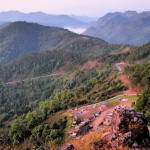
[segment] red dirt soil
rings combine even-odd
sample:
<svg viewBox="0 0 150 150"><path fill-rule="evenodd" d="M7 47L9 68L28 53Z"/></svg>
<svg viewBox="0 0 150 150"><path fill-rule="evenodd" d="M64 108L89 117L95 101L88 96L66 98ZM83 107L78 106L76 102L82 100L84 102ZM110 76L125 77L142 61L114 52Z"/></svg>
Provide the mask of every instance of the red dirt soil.
<svg viewBox="0 0 150 150"><path fill-rule="evenodd" d="M122 82L123 80L124 85L128 87L128 90L124 91L123 93L126 95L135 95L139 93L134 89L133 90L129 81L129 77L128 77L124 75L122 75L121 78ZM119 64L119 66L123 71L124 69L124 68L127 64L123 62L119 62L123 64ZM123 73L122 70L121 73Z"/></svg>
<svg viewBox="0 0 150 150"><path fill-rule="evenodd" d="M108 106L103 106L103 103L99 103L101 104L97 104L96 108L94 108L94 105L90 105L83 108L83 107L78 108L77 112L76 110L72 110L71 113L74 117L76 115L74 114L82 110L83 111L81 115L80 113L77 117L81 119L82 120L92 118L94 114L96 114L100 112L101 110L101 113L99 117L93 118L91 124L90 122L90 126L92 126L93 127L91 131L98 131L96 130L100 127L99 124L103 122L106 116L106 114L113 112L113 110L115 107L116 106L106 107ZM122 101L117 105L126 105L131 106L131 102L129 101Z"/></svg>
<svg viewBox="0 0 150 150"><path fill-rule="evenodd" d="M121 79L125 85L126 86L128 87L128 90L124 91L123 93L127 95L138 94L138 92L133 89L132 88L130 84L129 80L127 76L123 75Z"/></svg>
<svg viewBox="0 0 150 150"><path fill-rule="evenodd" d="M81 38L86 40L90 39L88 38L89 37L83 36Z"/></svg>
<svg viewBox="0 0 150 150"><path fill-rule="evenodd" d="M75 71L81 70L79 71L81 71L85 69L89 69L93 68L97 66L99 70L100 68L101 70L101 68L103 64L104 63L100 63L96 60L89 60L82 65L77 65L73 68L75 69L71 71ZM70 63L68 62L67 61L66 65L57 70L54 70L53 73L54 74L64 73L67 72L65 73L70 72L70 70L67 70L71 67L69 67Z"/></svg>
<svg viewBox="0 0 150 150"><path fill-rule="evenodd" d="M87 68L90 69L96 66L96 65L100 67L101 67L102 63L100 63L96 60L90 60L86 62L83 66L83 68Z"/></svg>
<svg viewBox="0 0 150 150"><path fill-rule="evenodd" d="M106 116L106 115L108 112L112 112L114 108L115 107L108 109L107 110L102 112L100 116L95 119L90 125L93 127L92 130L92 131L96 131L98 128L100 123L101 124L103 121L104 123L104 120Z"/></svg>

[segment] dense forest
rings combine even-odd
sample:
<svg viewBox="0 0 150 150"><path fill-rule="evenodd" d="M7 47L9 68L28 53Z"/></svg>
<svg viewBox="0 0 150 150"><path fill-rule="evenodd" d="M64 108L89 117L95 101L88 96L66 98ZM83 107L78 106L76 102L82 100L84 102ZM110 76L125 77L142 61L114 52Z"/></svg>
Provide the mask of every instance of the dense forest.
<svg viewBox="0 0 150 150"><path fill-rule="evenodd" d="M118 77L118 71L114 64L122 61L132 63L132 64L124 68L124 74L127 75L133 88L142 91L135 106L136 110L139 111L144 112L149 121L150 109L149 103L150 81L150 63L146 63L135 65L133 65L134 63L139 62L149 61L150 56L150 43L147 44L140 47L134 47L126 45L112 45L102 40L86 36L75 34L63 29L46 27L37 24L22 22L16 22L4 28L0 31L0 98L0 144L4 147L8 145L14 147L21 143L23 143L27 140L30 146L25 148L28 149L33 147L41 149L50 148L54 146L59 146L67 137L66 132L70 127L72 120L66 116L62 116L58 117L57 121L53 121L52 117L71 108L75 108L77 106L96 103L120 94L127 88ZM47 119L51 119L49 123L46 123Z"/></svg>
<svg viewBox="0 0 150 150"><path fill-rule="evenodd" d="M141 92L142 91L143 91L140 96L136 103L135 107L137 111L143 112L148 119L149 121L149 125L150 123L150 63L143 63L145 64L140 64L132 66L129 67L129 66L125 68L124 73L131 76L130 81L131 81L131 85L135 88L135 87L139 87Z"/></svg>
<svg viewBox="0 0 150 150"><path fill-rule="evenodd" d="M52 74L56 72L65 72L78 70L80 68L89 60L97 60L98 62L105 63L112 65L115 63L122 61L128 61L134 63L132 62L140 60L144 60L146 61L149 56L150 49L149 48L149 43L145 45L128 52L117 54L111 54L107 52L105 52L96 56L92 56L86 57L82 56L78 53L77 53L70 51L59 50L51 51L45 51L40 53L36 52L31 52L25 55L23 55L19 57L13 61L7 64L3 65L0 66L0 82L5 82L18 80L45 75Z"/></svg>
<svg viewBox="0 0 150 150"><path fill-rule="evenodd" d="M45 100L45 99L55 95L55 93L62 91L66 89L72 89L89 80L97 74L94 70L89 70L85 72L75 72L68 74L61 75L44 78L43 78L36 80L28 80L24 82L15 83L13 84L1 85L0 90L0 106L1 121L4 122L17 115L17 116L27 112L32 111L37 107L40 102L41 101Z"/></svg>
<svg viewBox="0 0 150 150"><path fill-rule="evenodd" d="M130 55L128 56L128 60L133 62L137 60L147 59L145 60L148 61L150 60L150 42L146 44L142 46L141 46L134 50L130 52Z"/></svg>
<svg viewBox="0 0 150 150"><path fill-rule="evenodd" d="M51 139L54 145L58 145L62 143L61 136L63 139L63 135L66 125L66 120L60 120L61 124L55 127L50 127L53 125L41 124L41 123L48 118L48 117L61 110L65 110L71 107L74 107L80 105L95 103L106 99L116 95L119 91L125 90L125 86L123 84L121 80L115 80L117 72L112 70L109 65L100 71L95 68L95 69L74 72L67 75L61 75L57 77L53 77L50 79L43 79L36 81L30 81L22 83L17 83L13 85L7 85L1 86L1 114L1 138L6 140L1 140L1 144L5 145L9 142L16 144L23 141L25 137L35 142L30 142L38 146L38 147L49 141ZM19 116L22 116L17 119L18 120L12 121ZM56 135L60 135L58 140ZM44 135L48 138L43 139ZM55 128L58 129L56 134ZM7 138L3 138L8 134ZM40 107L38 104L41 102ZM6 99L4 101L4 95ZM32 110L36 110L35 112ZM46 100L43 102L41 101ZM25 113L30 112L27 114Z"/></svg>
<svg viewBox="0 0 150 150"><path fill-rule="evenodd" d="M60 50L62 51L46 51L39 53L35 52L31 52L25 55L23 55L8 64L0 66L0 81L2 82L6 82L14 80L20 80L44 75L53 74L57 72L63 73L64 72L71 72L77 70L79 66L82 66L86 61L86 59L82 57L78 54L70 51L66 51Z"/></svg>
<svg viewBox="0 0 150 150"><path fill-rule="evenodd" d="M95 55L105 52L120 51L122 51L127 48L131 49L132 47L128 45L116 45L110 44L100 39L76 34L64 29L53 27L48 27L33 23L21 22L16 22L11 24L0 30L0 64L4 64L9 62L21 55L29 52L34 51L38 52L48 50L70 50L78 53L84 56Z"/></svg>
<svg viewBox="0 0 150 150"><path fill-rule="evenodd" d="M124 72L126 75L130 75L130 78L131 84L133 87L137 87L138 85L143 89L144 87L144 89L150 86L150 63L145 63L141 64L137 64L132 66L129 66L125 67Z"/></svg>
<svg viewBox="0 0 150 150"><path fill-rule="evenodd" d="M73 71L82 70L86 67L83 66L90 61L96 61L99 63L108 64L113 67L114 63L116 63L126 59L129 55L129 53L118 54L114 54L104 53L94 57L93 56L85 57L81 56L79 53L75 53L71 51L56 50L54 51L46 51L39 53L35 52L31 52L25 55L23 55L19 57L13 61L7 64L3 65L0 66L0 82L3 83L15 81L19 81L25 79L47 75L59 73L71 72Z"/></svg>
<svg viewBox="0 0 150 150"><path fill-rule="evenodd" d="M112 64L123 61L128 62L132 64L134 64L136 62L149 62L150 60L150 43L148 43L144 45L139 47L134 47L133 49L123 52L124 51L120 52L122 51L115 53L116 52L108 53L110 52L105 52L94 57L95 59L96 57L99 61L100 62L104 62L110 64Z"/></svg>

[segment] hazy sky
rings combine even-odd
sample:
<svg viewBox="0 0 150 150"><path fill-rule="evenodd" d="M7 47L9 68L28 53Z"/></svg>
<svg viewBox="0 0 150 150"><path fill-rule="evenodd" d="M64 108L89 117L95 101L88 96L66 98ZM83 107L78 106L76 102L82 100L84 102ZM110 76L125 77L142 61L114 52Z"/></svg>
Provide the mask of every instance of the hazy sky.
<svg viewBox="0 0 150 150"><path fill-rule="evenodd" d="M135 10L139 12L146 11L150 11L150 0L0 0L0 11L17 10L24 12L42 11L51 14L69 14L82 15L95 16L99 17L109 12L119 11L123 12L127 10Z"/></svg>

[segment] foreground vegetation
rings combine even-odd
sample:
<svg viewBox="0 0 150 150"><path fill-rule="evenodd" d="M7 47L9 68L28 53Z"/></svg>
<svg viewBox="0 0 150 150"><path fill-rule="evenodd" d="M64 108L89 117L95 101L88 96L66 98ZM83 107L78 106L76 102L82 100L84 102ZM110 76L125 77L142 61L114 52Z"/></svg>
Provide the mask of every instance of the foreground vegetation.
<svg viewBox="0 0 150 150"><path fill-rule="evenodd" d="M115 45L111 45L101 40L71 33L65 30L59 29L60 35L55 35L56 28L48 28L42 27L36 24L21 23L12 23L10 32L12 33L13 29L21 29L22 24L27 24L25 30L30 31L30 27L41 28L40 33L45 34L47 30L52 33L51 37L56 38L51 44L46 47L44 47L45 38L42 36L41 46L37 51L45 50L43 48L49 48L54 44L60 42L60 47L65 50L44 51L40 53L34 52L21 56L15 60L7 64L0 66L0 144L4 147L10 146L15 147L27 141L28 145L26 149L32 148L32 147L41 149L46 148L50 149L52 147L58 146L66 140L66 130L70 129L70 125L73 118L68 117L68 115L64 116L56 121L52 119L49 123L45 123L47 119L50 119L62 111L63 112L71 108L82 105L96 103L117 95L121 94L126 88L123 83L118 77L118 73L116 67L114 70L114 63L122 61L128 61L133 63L142 59L146 61L149 56L149 43L143 47L143 51L141 51L142 47L136 49L130 52L125 52L121 51L127 46ZM131 86L138 90L144 91L137 101L135 106L136 110L144 112L150 122L150 110L149 102L150 94L150 66L149 62L144 64L125 67L124 74L130 77ZM51 75L56 73L57 75L38 78L38 81L35 77L47 75ZM63 37L64 33L67 38L64 41ZM15 43L11 49L13 54ZM65 41L69 45L62 45ZM8 53L6 46L6 57ZM26 49L26 47L21 47L21 49ZM6 29L0 32L4 33ZM16 56L14 52L14 59ZM8 61L12 59L13 58L9 58ZM93 148L96 146L92 144ZM89 147L91 145L84 145ZM69 42L66 40L71 39ZM2 59L1 62L5 63ZM94 65L91 63L96 62Z"/></svg>
<svg viewBox="0 0 150 150"><path fill-rule="evenodd" d="M135 106L136 110L144 113L147 118L148 118L150 124L150 63L143 63L145 64L140 64L129 67L129 66L125 68L125 69L124 73L131 76L130 81L131 81L131 85L135 88L136 88L141 91L141 90L143 91L140 96Z"/></svg>
<svg viewBox="0 0 150 150"><path fill-rule="evenodd" d="M1 116L1 132L0 136L2 145L6 145L11 142L14 145L18 145L18 143L23 142L26 138L30 140L32 146L36 146L39 147L44 145L42 144L48 145L49 140L54 144L52 145L57 145L61 144L64 133L67 126L68 118L63 118L65 119L59 121L60 123L53 125L54 121L50 125L42 123L49 117L62 110L66 110L70 108L70 107L74 107L80 105L89 104L97 102L102 101L113 96L118 92L125 90L125 86L123 84L121 80L115 80L116 76L116 72L112 71L113 70L104 68L103 70L99 71L93 68L93 69L87 71L77 72L71 73L67 75L63 75L63 77L54 77L58 84L60 92L54 90L50 94L50 87L52 87L52 79L48 79L44 82L39 80L36 84L36 81L32 81L31 88L28 86L29 91L32 93L31 91L39 88L40 89L44 88L43 90L44 94L37 92L38 94L34 102L30 101L33 99L32 95L29 96L29 94L22 96L22 93L18 98L18 103L17 100L13 108L12 101L3 102L5 103L3 111L1 111L3 118ZM11 92L14 88L17 92L22 86L22 90L24 90L23 85L30 85L30 80L26 83L18 83L14 85L7 85L7 92L9 87ZM42 100L40 96L47 96L47 99L43 102L41 104L38 109L38 102ZM11 122L12 119L18 117L16 116L21 116L15 120L16 121ZM51 85L48 89L47 87L49 83ZM67 85L69 90L65 90ZM47 90L48 95L44 95ZM13 90L12 93L16 93ZM36 96L35 92L33 96ZM28 112L32 110L34 112ZM22 114L26 112L28 114ZM25 100L23 104L23 99ZM62 82L57 82L60 81L62 80ZM8 95L10 96L10 92ZM51 126L55 126L54 128ZM53 84L57 85L56 83ZM73 84L70 83L73 82ZM16 88L13 87L16 86ZM35 87L35 89L32 88ZM58 87L55 88L58 89Z"/></svg>

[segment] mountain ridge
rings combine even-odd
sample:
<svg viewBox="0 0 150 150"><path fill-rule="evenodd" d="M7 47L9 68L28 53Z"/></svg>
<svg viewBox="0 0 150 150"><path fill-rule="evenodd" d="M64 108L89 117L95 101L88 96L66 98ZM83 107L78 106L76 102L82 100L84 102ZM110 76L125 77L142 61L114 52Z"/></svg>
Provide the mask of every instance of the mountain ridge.
<svg viewBox="0 0 150 150"><path fill-rule="evenodd" d="M118 12L106 14L106 15L100 18L99 19L95 24L95 25L88 28L84 33L86 35L101 38L110 43L117 44L128 44L137 46L145 44L150 41L150 35L149 37L150 30L150 26L149 28L150 22L150 12L144 12L140 13L129 11L128 12L122 13Z"/></svg>
<svg viewBox="0 0 150 150"><path fill-rule="evenodd" d="M74 17L70 15L61 15L49 14L42 12L38 11L40 12L23 13L19 11L9 11L7 12L0 12L0 20L4 22L9 22L24 21L38 23L42 25L52 26L61 27L71 26L72 27L82 27L87 28L88 26L94 24L91 22L96 19L85 16L83 17L78 16L74 16ZM91 21L89 21L90 19Z"/></svg>
<svg viewBox="0 0 150 150"><path fill-rule="evenodd" d="M0 64L8 63L16 58L21 55L32 51L36 51L38 52L46 50L58 50L60 49L65 50L69 50L80 53L82 55L87 56L92 55L96 55L107 51L108 52L119 50L121 51L125 48L131 46L125 45L112 45L100 39L82 35L79 35L71 32L65 29L54 27L43 26L38 24L33 23L21 22L17 22L10 24L0 30Z"/></svg>

